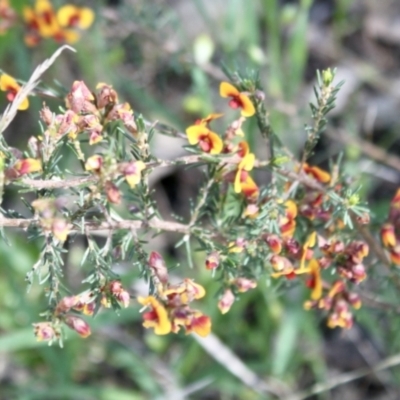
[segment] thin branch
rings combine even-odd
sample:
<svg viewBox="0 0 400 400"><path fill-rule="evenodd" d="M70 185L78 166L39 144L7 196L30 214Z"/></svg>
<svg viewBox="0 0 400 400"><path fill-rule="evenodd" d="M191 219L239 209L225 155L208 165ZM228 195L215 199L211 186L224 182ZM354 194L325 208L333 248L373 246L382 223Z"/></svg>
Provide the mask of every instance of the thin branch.
<svg viewBox="0 0 400 400"><path fill-rule="evenodd" d="M325 383L318 383L314 385L308 389L304 391L298 392L286 397L286 400L303 400L314 395L321 393L326 392L334 388L361 378L370 374L375 374L386 369L394 367L400 364L400 354L396 354L396 355L389 357L378 363L372 368L367 367L358 369L349 373L345 373L333 378L329 381Z"/></svg>
<svg viewBox="0 0 400 400"><path fill-rule="evenodd" d="M356 145L359 150L371 158L396 170L400 172L400 157L390 153L380 147L375 145L367 140L358 139L354 138L347 134L341 129L334 129L330 130L327 130L326 134L330 139L341 142L347 144Z"/></svg>
<svg viewBox="0 0 400 400"><path fill-rule="evenodd" d="M150 228L156 230L175 232L186 234L190 234L190 229L188 225L183 224L171 221L166 221L154 218L149 221L133 220L126 220L116 221L112 220L108 221L85 221L85 229L92 232L100 231L121 230L137 230L146 228ZM25 229L31 226L40 226L40 219L4 218L0 216L0 227L23 228ZM69 233L80 233L81 229L71 222L68 226Z"/></svg>
<svg viewBox="0 0 400 400"><path fill-rule="evenodd" d="M68 45L64 45L57 50L49 59L47 59L35 69L30 78L21 88L17 93L16 97L13 101L6 109L0 119L0 133L4 132L14 118L18 110L18 108L26 97L31 93L39 83L39 80L41 76L54 62L61 53L66 49L76 52L76 50Z"/></svg>
<svg viewBox="0 0 400 400"><path fill-rule="evenodd" d="M46 180L27 178L23 178L10 182L10 183L32 189L59 189L75 187L96 183L99 177L92 175L82 177L62 180L58 178L56 179ZM181 157L174 160L158 160L149 162L146 164L146 168L151 169L157 167L165 167L187 165L204 162L212 162L217 163L222 162L228 164L238 164L240 158L236 155L225 157L210 156L201 154L199 155L193 155ZM265 167L270 163L256 160L255 167L260 168Z"/></svg>
<svg viewBox="0 0 400 400"><path fill-rule="evenodd" d="M203 338L193 334L192 336L206 352L248 387L261 394L269 393L280 399L287 399L288 387L282 382L277 379L263 379L258 376L250 369L243 362L240 358L215 335L211 333L211 334Z"/></svg>

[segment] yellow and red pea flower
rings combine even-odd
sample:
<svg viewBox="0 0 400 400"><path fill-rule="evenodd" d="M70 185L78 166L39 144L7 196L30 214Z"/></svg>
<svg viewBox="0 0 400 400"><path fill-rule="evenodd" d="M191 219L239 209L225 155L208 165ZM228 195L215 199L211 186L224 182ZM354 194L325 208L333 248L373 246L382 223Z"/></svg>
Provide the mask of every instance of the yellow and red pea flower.
<svg viewBox="0 0 400 400"><path fill-rule="evenodd" d="M386 223L382 226L381 231L381 239L384 246L390 248L394 247L396 244L396 238L394 225L390 223Z"/></svg>
<svg viewBox="0 0 400 400"><path fill-rule="evenodd" d="M213 113L206 116L206 117L195 121L195 125L197 125L208 126L211 122L212 121L219 118L223 116L223 114L221 113Z"/></svg>
<svg viewBox="0 0 400 400"><path fill-rule="evenodd" d="M252 102L248 96L244 93L240 92L236 87L231 84L227 82L221 82L220 87L220 96L224 98L230 98L229 105L231 108L236 109L241 108L241 115L245 117L249 117L255 114L255 108Z"/></svg>
<svg viewBox="0 0 400 400"><path fill-rule="evenodd" d="M58 10L57 14L49 0L37 0L33 9L30 7L25 7L23 11L23 15L28 31L25 37L25 41L30 47L38 44L41 38L52 38L58 42L74 43L80 38L80 34L71 28L87 29L93 22L94 18L94 14L92 10L88 8L80 8L73 5L65 5Z"/></svg>
<svg viewBox="0 0 400 400"><path fill-rule="evenodd" d="M124 164L122 171L122 172L125 177L125 179L130 187L130 188L134 188L140 183L141 179L142 172L146 167L145 163L141 161L131 161L131 162Z"/></svg>
<svg viewBox="0 0 400 400"><path fill-rule="evenodd" d="M38 172L42 170L42 165L40 160L31 158L26 158L28 159L23 159L19 160L14 164L13 169L18 177L24 175L35 172Z"/></svg>
<svg viewBox="0 0 400 400"><path fill-rule="evenodd" d="M258 187L248 172L252 170L254 166L255 160L255 155L251 153L247 142L243 141L238 144L238 155L242 158L238 165L237 169L235 173L234 188L235 193L243 193L247 198L254 199L258 197L259 193L259 189Z"/></svg>
<svg viewBox="0 0 400 400"><path fill-rule="evenodd" d="M59 24L64 28L78 28L83 30L89 28L93 24L94 20L94 12L90 8L84 7L81 8L70 4L67 4L59 9L57 12L57 19Z"/></svg>
<svg viewBox="0 0 400 400"><path fill-rule="evenodd" d="M396 265L400 265L400 245L398 242L394 247L389 250L389 254L391 262Z"/></svg>
<svg viewBox="0 0 400 400"><path fill-rule="evenodd" d="M153 296L141 297L139 296L137 299L139 303L146 307L150 307L150 311L144 312L143 315L143 326L146 328L153 328L155 334L160 335L165 335L171 332L172 328L172 325L168 315L168 313L164 305Z"/></svg>
<svg viewBox="0 0 400 400"><path fill-rule="evenodd" d="M6 97L9 102L15 101L14 100L17 95L17 94L21 89L21 87L14 78L7 74L2 74L0 77L0 90L6 92ZM26 110L29 106L29 101L27 97L25 97L23 101L21 103L18 108L20 110Z"/></svg>
<svg viewBox="0 0 400 400"><path fill-rule="evenodd" d="M304 164L303 167L304 172L308 175L313 177L316 180L321 183L329 183L331 179L331 177L329 173L316 166L309 166L308 164Z"/></svg>
<svg viewBox="0 0 400 400"><path fill-rule="evenodd" d="M308 278L306 283L309 288L312 289L311 295L311 299L314 300L319 300L322 296L323 285L320 270L320 266L318 260L314 259L313 259L309 261L310 277Z"/></svg>
<svg viewBox="0 0 400 400"><path fill-rule="evenodd" d="M209 129L205 125L199 124L197 125L193 125L187 128L186 132L188 140L191 145L195 145L198 144L202 151L212 154L218 154L222 152L223 146L223 142L219 135Z"/></svg>
<svg viewBox="0 0 400 400"><path fill-rule="evenodd" d="M211 330L211 318L205 315L199 311L194 311L192 315L188 318L185 325L184 325L187 335L193 332L197 334L202 337L208 336Z"/></svg>

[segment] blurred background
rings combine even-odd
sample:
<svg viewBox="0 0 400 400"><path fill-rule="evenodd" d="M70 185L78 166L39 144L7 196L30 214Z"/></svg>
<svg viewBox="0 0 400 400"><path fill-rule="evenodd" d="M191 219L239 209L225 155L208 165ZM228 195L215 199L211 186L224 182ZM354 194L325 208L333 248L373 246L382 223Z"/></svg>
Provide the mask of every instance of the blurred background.
<svg viewBox="0 0 400 400"><path fill-rule="evenodd" d="M219 82L226 79L222 67L243 72L257 70L265 90L265 98L273 129L294 153L298 154L305 140L304 124L311 119L308 104L312 100L317 68L337 67L337 82L345 80L326 132L311 162L325 168L342 152L344 169L359 186L378 225L385 220L390 200L400 183L399 139L400 117L400 2L394 0L127 0L73 2L93 8L96 16L94 23L74 46L78 53L64 52L44 77L45 85L69 89L74 80L84 80L92 90L99 81L112 84L121 97L150 121L159 121L182 131L197 118L227 109L218 94ZM203 255L194 254L195 268L189 273L206 287L208 295L198 306L213 319L213 335L205 340L183 335L160 337L142 328L137 306L120 312L102 312L92 321L93 335L84 341L70 331L64 349L36 342L31 327L47 304L42 289L35 281L27 294L25 277L37 259L39 248L37 243L27 241L21 232L8 231L10 245L0 241L0 400L67 399L125 400L158 399L304 399L399 399L399 367L368 374L362 372L384 360L400 364L400 309L385 305L398 303L398 295L386 278L375 269L364 289L371 294L371 307L367 303L356 315L356 326L350 331L327 330L321 314L303 311L304 292L296 286L270 287L260 281L258 288L242 295L228 314L221 316L216 306L218 285L205 269ZM195 198L202 175L193 169L173 168L152 175L156 200L164 217L189 216L189 198ZM0 37L0 68L19 79L28 79L33 69L60 46L48 39L32 49L23 44L24 29L15 27ZM19 113L5 134L8 144L24 150L29 136L41 133L37 115L44 99L32 98L29 111ZM151 249L163 253L169 266L182 265L172 270L176 275L187 276L187 259L174 245L179 236L165 235L152 242ZM86 273L78 269L85 245L78 241L68 243L69 252L65 268L65 283L79 292L85 288L80 282ZM174 158L184 153L181 140L156 135L152 143L154 153L161 158ZM133 291L138 291L138 272L127 265L118 268L124 284ZM256 127L250 120L244 129L254 152L261 158ZM8 191L3 206L24 212L17 193ZM303 393L317 381L326 385L320 395ZM11 4L20 9L31 2L11 0ZM45 99L55 112L61 102ZM229 120L229 114L216 125L222 128ZM0 94L1 110L6 106L5 95ZM255 179L262 183L266 178L260 173ZM67 2L52 1L56 8ZM335 380L338 375L348 383Z"/></svg>

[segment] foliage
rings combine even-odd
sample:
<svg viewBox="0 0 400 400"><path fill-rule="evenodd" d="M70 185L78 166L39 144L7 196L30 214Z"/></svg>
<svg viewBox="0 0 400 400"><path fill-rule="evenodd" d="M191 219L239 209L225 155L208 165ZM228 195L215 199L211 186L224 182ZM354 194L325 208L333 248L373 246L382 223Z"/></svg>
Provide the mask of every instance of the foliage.
<svg viewBox="0 0 400 400"><path fill-rule="evenodd" d="M209 96L205 75L213 49L209 38L199 38L195 45L192 75L195 94L182 102L187 111L201 116L180 130L167 120L175 111L166 100L160 107L167 121L161 123L149 113L134 112L129 102L122 101L125 89L106 83L91 84L76 79L68 89L62 85L38 82L42 75L56 61L64 47L37 68L25 84L8 71L0 75L0 87L9 103L1 118L0 192L5 199L21 194L23 206L11 207L8 200L1 209L2 252L19 241L9 228L25 229L28 242L25 256L32 268L25 276L37 304L45 296L46 308L40 312L31 304L29 316L40 313L41 320L34 319L34 333L38 341L63 344L70 336L67 327L83 338L102 336L101 329L116 318L106 310L113 308L124 322L142 320L141 325L158 335L179 334L175 342L164 342L155 336L147 336L154 353L163 353L170 343L189 343L182 333L207 337L212 330L223 335L228 343L246 335L254 339L253 353L266 351L258 343L271 333L266 326L247 328L239 325L247 298L256 315L265 312L255 291L262 291L270 315L264 325L283 312L276 304L278 296L287 304L287 322L278 326L277 341L269 370L278 377L296 366L291 364L297 333L304 329L309 337L318 337L315 315L321 315L329 328L352 328L364 297L360 285L383 264L396 286L399 277L393 266L400 264L400 252L398 242L399 192L392 198L387 221L380 218L371 219L360 181L346 173L342 154L331 158L329 171L313 164L313 158L324 134L342 84L335 79L336 71L329 68L317 72L310 122L304 126L305 140L296 152L287 141L283 132L288 123L276 120L266 101L269 94L293 96L300 82L305 61L298 51L305 47L300 38L307 23L308 2L303 2L290 46L296 66L287 89L278 66L283 62L274 20L267 14L271 57L274 61L268 90L256 68L241 69L228 64L223 68L227 78L218 75L221 102ZM78 41L77 28L86 29L92 25L94 14L91 9L65 5L56 10L48 0L38 0L32 8L27 8L19 15L6 0L0 3L5 32L25 24L25 44L32 47L45 38L67 43ZM196 197L190 201L189 215L164 216L150 181L152 175L168 167L184 167L194 180L201 176L200 188ZM6 139L5 129L36 101L48 98L39 111L40 133L27 138L26 152L12 147ZM141 370L141 354L135 354L131 360L120 350L104 348L112 354L112 365L126 368L133 377L140 391L156 398L160 391L152 385L152 364ZM155 143L163 135L184 141L181 154L170 159L158 156ZM153 237L173 234L174 247L184 259L179 262L153 246ZM250 384L252 378L243 381L257 392L268 392L277 397L289 395L286 383ZM60 384L57 393L61 398L95 396L96 391ZM189 354L178 365L183 374L197 369L198 347L190 346ZM17 344L5 336L3 348L12 342L18 348L38 346L24 329ZM212 321L221 321L217 308L237 330L229 334ZM79 272L80 283L69 281L67 264ZM303 306L291 309L293 288L298 291L295 300ZM276 1L265 1L269 9L279 13ZM55 353L48 348L45 353L50 361ZM235 393L221 383L221 392ZM147 282L148 290L144 291L137 283ZM307 321L306 328L301 328L300 317ZM74 353L71 349L69 363L74 364ZM312 367L321 369L317 361L311 361ZM133 396L120 390L117 396ZM118 341L127 342L118 332ZM160 356L156 362L163 368Z"/></svg>

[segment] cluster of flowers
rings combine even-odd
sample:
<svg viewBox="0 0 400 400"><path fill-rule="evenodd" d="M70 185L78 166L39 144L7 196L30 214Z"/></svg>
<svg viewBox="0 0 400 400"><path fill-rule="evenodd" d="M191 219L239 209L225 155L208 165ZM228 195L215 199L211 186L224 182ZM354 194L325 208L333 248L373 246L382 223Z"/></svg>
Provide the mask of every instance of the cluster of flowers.
<svg viewBox="0 0 400 400"><path fill-rule="evenodd" d="M399 234L400 224L400 189L398 189L390 204L390 208L387 221L381 228L381 239L384 246L388 251L391 262L396 265L400 265L400 238Z"/></svg>
<svg viewBox="0 0 400 400"><path fill-rule="evenodd" d="M23 9L22 19L20 19L17 13L11 6L8 0L0 0L0 35L6 33L8 29L15 25L16 23L21 22L25 28L25 43L29 46L35 46L39 44L42 39L51 38L59 43L75 43L80 37L78 30L88 29L94 21L94 12L89 8L84 7L82 8L68 4L55 11L50 0L36 0L34 7L25 6Z"/></svg>
<svg viewBox="0 0 400 400"><path fill-rule="evenodd" d="M171 332L176 333L182 328L187 335L193 332L204 337L210 333L211 327L211 319L198 310L191 308L189 304L194 300L200 299L205 296L205 290L201 285L197 284L191 279L185 279L180 283L176 285L169 283L169 278L166 265L160 254L156 252L151 252L149 260L149 265L156 293L146 297L138 297L138 302L144 306L147 311L143 313L143 326L146 328L153 328L156 335L164 335Z"/></svg>
<svg viewBox="0 0 400 400"><path fill-rule="evenodd" d="M230 165L226 165L222 174L225 180L232 182L236 193L242 193L251 202L256 201L259 195L259 188L251 177L249 173L254 167L255 159L254 154L250 152L249 144L243 140L244 134L241 128L246 117L250 117L255 114L255 108L247 93L241 92L231 84L223 81L220 86L220 96L230 99L229 106L235 109L240 109L241 113L241 117L233 122L226 131L223 139L216 133L211 130L209 126L210 122L222 116L224 114L211 114L204 118L195 122L195 124L187 128L186 132L188 140L191 145L198 145L202 151L211 154L228 154L237 155L237 164L233 167Z"/></svg>
<svg viewBox="0 0 400 400"><path fill-rule="evenodd" d="M279 234L266 232L254 243L239 237L229 245L229 252L242 253L255 246L266 244L270 253L268 260L273 269L272 278L285 277L292 280L301 274L307 276L306 283L311 290L311 300L304 304L306 309L316 308L328 311L328 326L350 328L354 320L349 307L360 308L361 302L358 295L347 289L348 284L358 284L366 278L365 268L361 261L368 255L368 245L360 241L351 241L346 244L335 233L345 226L342 221L320 233L312 232L302 244L294 238L298 218L304 218L321 226L332 221L333 210L325 205L327 196L322 192L305 186L297 198L284 201L276 198L276 203L280 204L285 211L278 216ZM250 153L247 142L241 141L235 147L232 133L242 135L240 127L242 118L235 122L227 131L224 141L215 133L208 129L208 122L221 114L212 114L186 130L190 144L198 144L201 150L213 154L218 154L222 152L236 151L239 156L238 164L235 168L233 178L235 192L242 193L249 202L242 217L257 218L262 205L272 199L258 199L259 193L258 187L248 174L254 164L254 155ZM256 282L246 277L233 278L227 283L228 287L221 296L218 304L221 312L226 313L235 301L235 292L243 292L256 287ZM226 97L231 97L231 106L242 108L242 114L249 116L254 113L254 108L248 107L247 95L240 92L230 84L225 83L221 84L221 94ZM304 164L301 171L323 187L331 182L331 175L318 167ZM220 264L221 258L227 258L214 250L206 259L206 269L215 270ZM330 268L339 278L333 282L324 281L320 271ZM358 218L358 222L365 224L369 222L369 217ZM339 194L342 186L338 184L332 188ZM386 243L397 243L392 238Z"/></svg>
<svg viewBox="0 0 400 400"><path fill-rule="evenodd" d="M106 308L110 308L112 303L116 302L125 308L130 304L130 295L122 286L120 281L114 280L103 285L99 290L97 295L93 292L89 291L78 295L65 297L60 300L52 312L48 314L48 321L39 322L34 324L34 332L38 341L47 341L51 342L60 338L62 326L65 325L78 333L81 337L86 338L92 333L89 324L82 318L79 315L93 316L96 311L102 306Z"/></svg>

